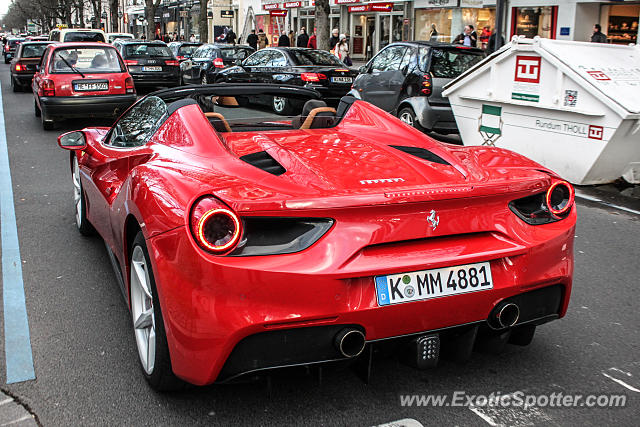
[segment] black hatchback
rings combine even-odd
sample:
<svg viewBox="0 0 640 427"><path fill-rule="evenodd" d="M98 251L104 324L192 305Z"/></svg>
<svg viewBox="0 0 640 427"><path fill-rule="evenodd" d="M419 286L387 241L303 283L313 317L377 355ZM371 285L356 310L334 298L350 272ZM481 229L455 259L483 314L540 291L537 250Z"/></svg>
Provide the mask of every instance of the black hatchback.
<svg viewBox="0 0 640 427"><path fill-rule="evenodd" d="M441 94L445 85L476 64L484 58L484 52L480 49L444 43L415 41L390 44L383 49L364 66L360 70L360 74L355 80L350 94L373 104L386 111L396 115L404 122L424 131L436 131L443 134L459 132L448 99Z"/></svg>
<svg viewBox="0 0 640 427"><path fill-rule="evenodd" d="M137 88L142 87L173 87L180 84L179 62L165 43L160 41L143 41L139 40L117 39L113 44L121 54L125 62Z"/></svg>
<svg viewBox="0 0 640 427"><path fill-rule="evenodd" d="M4 46L3 50L4 60L5 64L8 64L14 56L18 46L21 43L26 39L23 38L8 38Z"/></svg>
<svg viewBox="0 0 640 427"><path fill-rule="evenodd" d="M216 82L216 74L227 67L233 66L246 58L254 52L253 48L247 45L210 44L206 44L201 46L193 53L192 57L181 63L181 73L183 82L189 84L204 84Z"/></svg>
<svg viewBox="0 0 640 427"><path fill-rule="evenodd" d="M262 49L248 57L237 66L228 68L218 73L218 81L223 81L237 83L264 83L297 85L317 90L328 105L335 106L339 101L350 89L354 78L359 74L355 71L350 69L335 56L326 51L304 48L283 48L279 47ZM274 97L272 101L272 109L279 114L288 115L294 107L285 99Z"/></svg>

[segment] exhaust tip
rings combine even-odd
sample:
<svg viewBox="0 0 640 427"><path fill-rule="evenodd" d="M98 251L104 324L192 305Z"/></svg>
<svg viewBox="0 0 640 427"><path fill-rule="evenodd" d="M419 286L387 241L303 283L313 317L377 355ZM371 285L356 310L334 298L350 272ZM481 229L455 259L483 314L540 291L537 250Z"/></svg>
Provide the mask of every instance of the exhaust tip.
<svg viewBox="0 0 640 427"><path fill-rule="evenodd" d="M495 314L497 322L500 327L505 328L514 326L517 322L519 318L520 312L519 308L516 304L512 303L501 303L495 310Z"/></svg>
<svg viewBox="0 0 640 427"><path fill-rule="evenodd" d="M360 330L351 328L345 328L337 334L334 340L334 344L342 356L350 358L356 357L361 354L364 349L366 343L365 336Z"/></svg>

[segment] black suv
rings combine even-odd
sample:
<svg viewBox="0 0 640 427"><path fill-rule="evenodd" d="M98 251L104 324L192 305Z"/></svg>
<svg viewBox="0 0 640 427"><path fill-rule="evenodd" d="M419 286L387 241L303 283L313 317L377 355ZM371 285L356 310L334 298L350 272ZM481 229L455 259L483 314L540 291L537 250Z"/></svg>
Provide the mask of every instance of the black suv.
<svg viewBox="0 0 640 427"><path fill-rule="evenodd" d="M134 81L136 88L143 87L173 87L179 85L180 81L179 62L165 43L161 41L148 41L124 39L116 39L113 44L122 56Z"/></svg>
<svg viewBox="0 0 640 427"><path fill-rule="evenodd" d="M350 94L373 104L386 111L396 115L404 122L424 131L434 131L445 134L458 132L455 120L448 99L442 96L443 86L483 59L485 53L480 49L444 43L415 41L390 44L383 49L364 66L360 68L360 74L355 80Z"/></svg>
<svg viewBox="0 0 640 427"><path fill-rule="evenodd" d="M189 84L204 84L216 82L216 74L221 70L234 65L246 58L254 52L254 49L247 45L209 44L204 44L197 49L193 54L191 58L186 60L181 63L181 74L183 82Z"/></svg>

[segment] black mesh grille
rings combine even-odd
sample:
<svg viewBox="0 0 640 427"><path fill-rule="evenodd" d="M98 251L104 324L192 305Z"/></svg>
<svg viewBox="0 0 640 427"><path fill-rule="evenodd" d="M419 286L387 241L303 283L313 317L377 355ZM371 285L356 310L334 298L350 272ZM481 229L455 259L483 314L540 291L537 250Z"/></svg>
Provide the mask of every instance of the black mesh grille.
<svg viewBox="0 0 640 427"><path fill-rule="evenodd" d="M261 151L240 157L240 159L264 171L274 175L278 176L286 172L285 168L280 164L272 157L265 151Z"/></svg>
<svg viewBox="0 0 640 427"><path fill-rule="evenodd" d="M405 146L389 145L391 147L417 157L421 159L436 163L447 165L451 165L447 161L436 155L428 150L417 147Z"/></svg>

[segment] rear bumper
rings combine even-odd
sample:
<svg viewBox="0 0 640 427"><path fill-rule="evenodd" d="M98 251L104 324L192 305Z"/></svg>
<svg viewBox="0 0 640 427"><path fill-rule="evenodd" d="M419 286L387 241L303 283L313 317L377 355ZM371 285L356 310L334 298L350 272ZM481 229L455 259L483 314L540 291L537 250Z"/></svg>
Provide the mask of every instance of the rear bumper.
<svg viewBox="0 0 640 427"><path fill-rule="evenodd" d="M133 79L136 86L166 86L171 87L179 85L179 72L171 73L150 73L130 73Z"/></svg>
<svg viewBox="0 0 640 427"><path fill-rule="evenodd" d="M442 133L459 133L459 131L450 105L433 105L429 103L428 97L419 96L406 99L403 103L409 104L413 109L420 125L427 130L431 130L438 131ZM400 104L398 111L403 107Z"/></svg>
<svg viewBox="0 0 640 427"><path fill-rule="evenodd" d="M14 79L14 83L15 82L23 86L31 86L32 81L35 73L16 73L11 75Z"/></svg>
<svg viewBox="0 0 640 427"><path fill-rule="evenodd" d="M40 105L44 116L51 119L56 118L104 117L117 117L136 101L136 94L128 94L126 95L75 96L69 97L40 97Z"/></svg>
<svg viewBox="0 0 640 427"><path fill-rule="evenodd" d="M323 249L329 245L342 253L349 244L344 241L334 241L332 236L349 235L349 225L338 223L320 243L301 253L277 256L237 258L213 257L202 253L191 240L184 228L174 229L148 240L149 252L155 254L152 261L165 323L174 373L187 381L201 385L227 380L247 372L276 367L344 359L333 348L331 339L338 330L350 325L363 331L368 342L377 341L474 324L485 324L491 310L501 301L508 298L520 298L524 308L520 322L543 322L565 315L570 295L573 271L573 238L576 218L574 210L570 217L549 227L529 227L525 241L513 241L505 236L454 236L392 247L388 246L367 250L343 263L339 263ZM374 276L478 262L490 261L494 285L494 289L386 306L377 305ZM550 296L528 301L527 293L554 286L559 290ZM304 351L294 351L291 343L300 343Z"/></svg>

